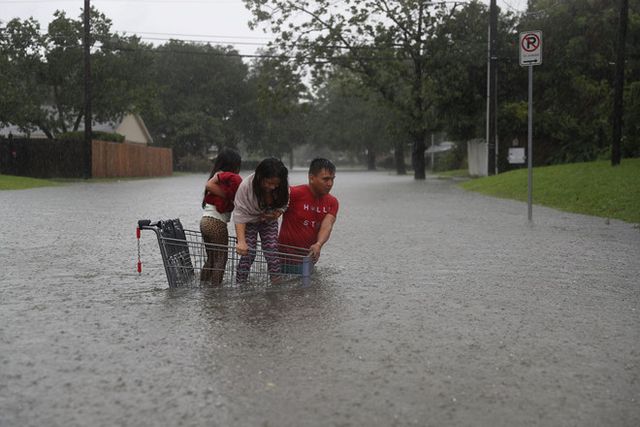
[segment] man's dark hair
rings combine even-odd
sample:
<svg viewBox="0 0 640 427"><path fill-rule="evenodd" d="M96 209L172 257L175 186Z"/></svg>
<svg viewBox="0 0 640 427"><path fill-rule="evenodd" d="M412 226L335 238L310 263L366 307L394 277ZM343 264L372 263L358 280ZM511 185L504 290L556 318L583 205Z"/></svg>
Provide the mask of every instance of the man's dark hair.
<svg viewBox="0 0 640 427"><path fill-rule="evenodd" d="M321 170L325 169L331 173L335 173L336 169L335 165L329 160L324 158L316 158L312 160L309 169L309 175L317 175Z"/></svg>

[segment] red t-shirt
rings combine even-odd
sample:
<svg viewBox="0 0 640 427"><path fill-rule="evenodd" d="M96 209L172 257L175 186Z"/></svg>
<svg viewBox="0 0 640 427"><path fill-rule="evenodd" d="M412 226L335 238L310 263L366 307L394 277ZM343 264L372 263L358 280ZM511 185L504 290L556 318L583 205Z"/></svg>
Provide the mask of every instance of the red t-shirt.
<svg viewBox="0 0 640 427"><path fill-rule="evenodd" d="M218 172L218 185L224 190L226 197L224 198L220 197L208 192L204 199L204 201L208 204L214 205L219 213L231 212L234 208L234 198L242 179L238 174L231 172Z"/></svg>
<svg viewBox="0 0 640 427"><path fill-rule="evenodd" d="M319 198L315 198L307 184L290 187L290 191L289 204L287 209L284 213L278 240L281 244L286 245L307 248L317 242L317 236L322 221L327 214L330 214L337 217L339 206L338 200L333 195L328 194Z"/></svg>

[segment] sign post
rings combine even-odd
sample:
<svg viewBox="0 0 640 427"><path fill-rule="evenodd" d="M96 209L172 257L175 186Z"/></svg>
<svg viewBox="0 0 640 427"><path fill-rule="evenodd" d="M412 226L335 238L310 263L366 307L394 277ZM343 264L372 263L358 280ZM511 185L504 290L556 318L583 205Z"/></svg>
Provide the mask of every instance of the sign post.
<svg viewBox="0 0 640 427"><path fill-rule="evenodd" d="M532 203L533 181L532 168L533 170L533 147L532 138L533 128L532 124L533 114L533 66L542 64L542 31L527 31L520 34L520 65L528 67L528 144L527 153L528 175L528 221L532 222Z"/></svg>

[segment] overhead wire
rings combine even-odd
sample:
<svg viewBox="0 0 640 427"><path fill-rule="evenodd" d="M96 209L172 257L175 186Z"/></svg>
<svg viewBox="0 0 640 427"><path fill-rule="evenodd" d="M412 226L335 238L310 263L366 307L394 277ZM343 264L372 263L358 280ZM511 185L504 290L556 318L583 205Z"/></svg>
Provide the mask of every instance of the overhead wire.
<svg viewBox="0 0 640 427"><path fill-rule="evenodd" d="M199 4L210 4L214 5L219 4L237 4L237 1L229 0L218 0L214 1L210 0L94 0L93 3L117 3L117 2L130 4L134 3L145 3L168 4L182 4L186 3ZM76 3L78 0L0 0L0 4L13 4L44 3Z"/></svg>

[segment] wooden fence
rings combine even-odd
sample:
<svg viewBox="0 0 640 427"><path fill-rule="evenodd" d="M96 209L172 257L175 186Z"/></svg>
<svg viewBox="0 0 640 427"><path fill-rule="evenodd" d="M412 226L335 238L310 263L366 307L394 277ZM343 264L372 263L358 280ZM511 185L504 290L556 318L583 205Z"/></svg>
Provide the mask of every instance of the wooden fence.
<svg viewBox="0 0 640 427"><path fill-rule="evenodd" d="M128 177L153 176L170 176L172 173L172 150L169 148L151 147L137 144L123 143L117 143L93 140L92 143L92 178Z"/></svg>
<svg viewBox="0 0 640 427"><path fill-rule="evenodd" d="M83 171L84 145L82 141L67 141L28 139L15 139L0 138L0 174L35 177L40 178L83 178ZM172 150L168 148L151 147L143 145L124 143L117 143L93 140L92 145L92 177L96 178L115 177L168 176L172 175Z"/></svg>

